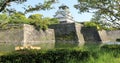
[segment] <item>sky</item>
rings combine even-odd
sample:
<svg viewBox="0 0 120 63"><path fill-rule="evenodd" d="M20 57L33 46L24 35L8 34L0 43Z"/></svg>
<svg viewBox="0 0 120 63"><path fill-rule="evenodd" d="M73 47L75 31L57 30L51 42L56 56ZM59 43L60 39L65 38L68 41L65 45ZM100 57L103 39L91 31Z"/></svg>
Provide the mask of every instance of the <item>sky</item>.
<svg viewBox="0 0 120 63"><path fill-rule="evenodd" d="M89 13L81 13L83 14L77 13L80 11L74 8L75 3L76 4L78 4L77 0L59 0L59 2L55 4L51 5L55 8L53 9L44 11L40 10L42 11L39 11L35 12L37 11L30 13L26 14L26 16L30 16L29 15L38 13L39 14L43 14L45 18L46 17L51 17L52 19L54 14L55 16L55 13L58 9L59 6L63 4L67 5L69 8L74 20L80 22L86 21L90 21L90 19L91 19L93 14ZM17 11L23 11L23 8L22 8L24 4L30 5L28 4L33 5L39 3L39 2L42 3L45 1L43 0L27 0L29 1L23 4L21 4L17 5L19 4L15 4L11 3L13 4L12 7L12 8L16 8Z"/></svg>

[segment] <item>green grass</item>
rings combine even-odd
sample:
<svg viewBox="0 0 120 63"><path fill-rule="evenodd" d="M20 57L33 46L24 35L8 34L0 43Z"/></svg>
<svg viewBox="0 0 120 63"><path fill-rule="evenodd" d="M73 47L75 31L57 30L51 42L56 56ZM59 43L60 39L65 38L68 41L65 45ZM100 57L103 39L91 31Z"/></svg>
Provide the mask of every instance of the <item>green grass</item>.
<svg viewBox="0 0 120 63"><path fill-rule="evenodd" d="M0 53L0 55L2 55L3 56L1 62L2 60L7 61L9 61L7 62L12 63L14 60L14 62L25 63L27 62L32 63L53 63L51 62L55 61L55 63L120 63L120 49L119 45L105 45L105 47L102 46L102 49L101 46L98 44L88 44L84 46L78 47L77 46L73 47L74 46L65 48L65 46L70 46L70 44L66 45L64 44L62 45L63 44L59 45L63 47L49 50L44 51L46 50L37 50L39 51L33 50L27 50L19 51L15 51L11 53L6 55L6 53L4 56L4 52L2 53Z"/></svg>
<svg viewBox="0 0 120 63"><path fill-rule="evenodd" d="M82 62L85 63L120 63L120 53L119 55L120 51L120 45L104 45L105 47L104 49L102 45L102 48L100 45L96 44L97 45L93 44L91 45L87 45L83 47L86 47L82 49L85 49L91 52L91 54L87 61L86 60Z"/></svg>

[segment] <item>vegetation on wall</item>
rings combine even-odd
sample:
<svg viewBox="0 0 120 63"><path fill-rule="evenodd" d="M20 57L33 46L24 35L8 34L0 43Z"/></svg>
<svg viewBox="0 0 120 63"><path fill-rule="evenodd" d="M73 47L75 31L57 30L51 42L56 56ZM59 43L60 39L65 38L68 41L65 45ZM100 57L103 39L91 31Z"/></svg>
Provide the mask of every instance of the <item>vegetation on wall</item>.
<svg viewBox="0 0 120 63"><path fill-rule="evenodd" d="M34 15L30 15L28 18L29 22L29 24L33 25L38 29L39 28L43 30L45 30L49 27L47 26L53 24L58 24L59 23L57 19L53 18L46 17L42 17L44 16L40 14L32 14Z"/></svg>
<svg viewBox="0 0 120 63"><path fill-rule="evenodd" d="M97 28L97 30L119 30L120 28L112 27L106 26L102 24L97 22L98 21L88 21L90 22L85 22L84 25L85 27L92 28Z"/></svg>
<svg viewBox="0 0 120 63"><path fill-rule="evenodd" d="M7 22L8 24L9 18L7 15L8 14L0 14L0 28L2 28L6 27Z"/></svg>
<svg viewBox="0 0 120 63"><path fill-rule="evenodd" d="M4 13L5 14L0 14L0 28L4 28L2 29L6 28L7 24L27 24L34 25L37 29L41 29L45 30L49 27L47 26L53 24L58 24L59 23L57 19L55 18L43 17L43 15L39 14L35 14L31 15L27 18L23 13L19 12L14 12L16 13L13 13L9 15Z"/></svg>
<svg viewBox="0 0 120 63"><path fill-rule="evenodd" d="M103 28L100 26L101 25L94 22L85 22L84 25L85 27L92 28L98 28L96 29L101 30Z"/></svg>
<svg viewBox="0 0 120 63"><path fill-rule="evenodd" d="M7 23L12 24L23 24L23 23L27 24L28 22L28 20L23 13L17 12L14 13L7 17L9 17L9 22Z"/></svg>

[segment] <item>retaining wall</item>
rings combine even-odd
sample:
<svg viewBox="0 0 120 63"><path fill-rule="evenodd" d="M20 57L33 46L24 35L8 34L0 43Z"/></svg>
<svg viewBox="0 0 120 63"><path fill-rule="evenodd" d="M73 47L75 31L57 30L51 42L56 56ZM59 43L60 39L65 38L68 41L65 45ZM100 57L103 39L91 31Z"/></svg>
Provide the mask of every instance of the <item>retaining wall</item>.
<svg viewBox="0 0 120 63"><path fill-rule="evenodd" d="M59 24L48 26L51 28L55 30L55 37L56 43L69 43L79 45L83 45L84 44L84 40L83 36L80 31L81 27L81 24L72 23L68 23L66 24Z"/></svg>
<svg viewBox="0 0 120 63"><path fill-rule="evenodd" d="M0 45L0 50L6 49L7 50L15 50L13 49L17 46L28 46L26 45L38 46L42 48L43 49L44 47L44 49L48 48L46 49L54 48L55 44L55 40L54 31L53 29L49 29L45 31L39 30L37 30L34 28L35 27L27 24L23 24L18 26L14 25L11 25L10 28L6 29L0 29L0 43L1 47Z"/></svg>
<svg viewBox="0 0 120 63"><path fill-rule="evenodd" d="M107 31L107 34L111 42L112 41L116 41L116 39L120 39L120 30L115 30L113 31Z"/></svg>

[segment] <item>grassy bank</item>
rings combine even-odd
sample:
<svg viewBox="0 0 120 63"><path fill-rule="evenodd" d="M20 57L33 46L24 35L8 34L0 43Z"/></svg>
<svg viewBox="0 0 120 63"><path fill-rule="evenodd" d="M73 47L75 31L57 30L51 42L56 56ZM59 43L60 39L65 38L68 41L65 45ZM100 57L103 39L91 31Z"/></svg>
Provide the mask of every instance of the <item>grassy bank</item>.
<svg viewBox="0 0 120 63"><path fill-rule="evenodd" d="M0 60L1 58L0 63L120 63L120 46L118 45L114 45L110 46L106 45L101 48L99 45L92 44L94 45L88 45L80 47L66 48L60 48L49 50L26 50L16 51L9 53L3 55L3 53L0 58Z"/></svg>

